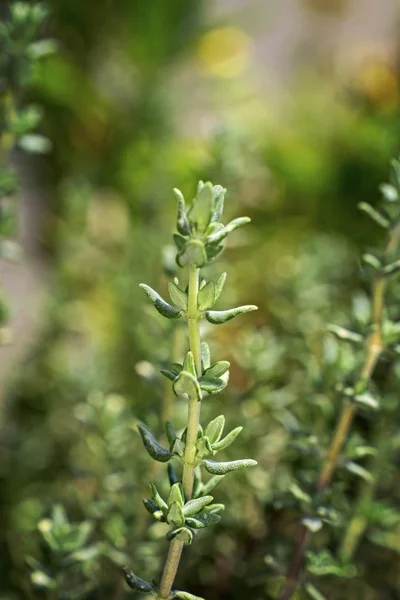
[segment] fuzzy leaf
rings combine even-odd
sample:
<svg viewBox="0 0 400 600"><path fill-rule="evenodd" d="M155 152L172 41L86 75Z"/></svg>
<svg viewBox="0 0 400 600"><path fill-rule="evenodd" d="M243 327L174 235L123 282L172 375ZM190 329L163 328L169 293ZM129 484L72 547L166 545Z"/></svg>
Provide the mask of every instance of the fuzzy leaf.
<svg viewBox="0 0 400 600"><path fill-rule="evenodd" d="M173 389L176 395L179 397L187 395L190 398L197 398L199 401L201 398L201 393L198 381L194 376L186 371L182 371L178 377L175 380L173 384Z"/></svg>
<svg viewBox="0 0 400 600"><path fill-rule="evenodd" d="M215 301L218 299L222 292L223 288L224 287L227 275L226 273L222 273L215 285Z"/></svg>
<svg viewBox="0 0 400 600"><path fill-rule="evenodd" d="M168 506L159 493L155 485L151 483L149 483L152 496L154 500L159 507L163 512L167 512Z"/></svg>
<svg viewBox="0 0 400 600"><path fill-rule="evenodd" d="M225 418L222 414L210 422L207 426L204 433L209 440L212 445L220 440L222 435L225 424Z"/></svg>
<svg viewBox="0 0 400 600"><path fill-rule="evenodd" d="M199 439L196 444L196 454L197 458L202 458L206 456L212 456L213 454L213 450L211 446L210 442L208 438L204 436Z"/></svg>
<svg viewBox="0 0 400 600"><path fill-rule="evenodd" d="M212 474L219 475L223 475L236 470L257 465L257 461L250 459L246 459L224 462L218 462L205 459L204 458L203 462L207 471Z"/></svg>
<svg viewBox="0 0 400 600"><path fill-rule="evenodd" d="M182 251L185 248L188 241L188 239L178 234L174 234L173 237L175 243L177 247L178 251Z"/></svg>
<svg viewBox="0 0 400 600"><path fill-rule="evenodd" d="M226 387L227 383L223 380L219 378L213 378L205 376L199 379L198 382L200 389L205 391L209 394L213 395L219 393Z"/></svg>
<svg viewBox="0 0 400 600"><path fill-rule="evenodd" d="M381 268L382 264L379 258L374 255L370 253L366 253L361 256L363 262L371 267L376 270L378 270Z"/></svg>
<svg viewBox="0 0 400 600"><path fill-rule="evenodd" d="M185 245L179 253L177 257L178 266L183 267L187 265L191 265L200 268L206 263L207 259L207 255L202 241L197 239L192 239L188 242Z"/></svg>
<svg viewBox="0 0 400 600"><path fill-rule="evenodd" d="M158 312L163 316L170 319L176 319L181 316L182 312L168 303L154 290L149 286L145 284L140 284L140 286L144 291L147 296L153 304Z"/></svg>
<svg viewBox="0 0 400 600"><path fill-rule="evenodd" d="M204 287L199 291L198 296L198 307L200 311L204 311L209 309L214 305L216 298L216 294L215 283L212 281L208 281Z"/></svg>
<svg viewBox="0 0 400 600"><path fill-rule="evenodd" d="M170 297L174 305L183 311L187 311L188 298L187 294L183 291L174 282L168 281L168 289Z"/></svg>
<svg viewBox="0 0 400 600"><path fill-rule="evenodd" d="M400 270L400 260L397 260L392 263L384 266L382 270L383 274L386 276L390 276L395 274L399 272Z"/></svg>
<svg viewBox="0 0 400 600"><path fill-rule="evenodd" d="M200 529L214 525L218 523L221 519L221 515L214 513L209 513L201 512L203 513L197 514L193 517L188 517L186 520L187 525L195 529Z"/></svg>
<svg viewBox="0 0 400 600"><path fill-rule="evenodd" d="M161 462L166 462L172 458L173 454L168 450L159 444L151 432L144 427L144 426L139 424L138 429L145 447L150 456L155 460Z"/></svg>
<svg viewBox="0 0 400 600"><path fill-rule="evenodd" d="M183 490L182 485L179 483L175 483L171 488L169 493L168 502L169 507L172 503L176 503L181 507L183 507L185 502Z"/></svg>
<svg viewBox="0 0 400 600"><path fill-rule="evenodd" d="M210 350L208 345L206 342L202 342L201 345L201 355L202 367L204 371L208 369L210 366Z"/></svg>
<svg viewBox="0 0 400 600"><path fill-rule="evenodd" d="M215 363L204 373L205 376L213 378L218 378L225 374L229 369L231 364L227 361L219 361Z"/></svg>
<svg viewBox="0 0 400 600"><path fill-rule="evenodd" d="M129 587L143 594L149 594L153 592L153 586L148 582L138 577L134 573L130 567L123 567L123 572L125 580Z"/></svg>
<svg viewBox="0 0 400 600"><path fill-rule="evenodd" d="M167 522L177 528L182 527L185 523L185 519L183 514L182 507L176 502L174 501L169 504L169 508L166 516Z"/></svg>
<svg viewBox="0 0 400 600"><path fill-rule="evenodd" d="M226 435L223 439L213 444L213 449L214 451L218 451L226 449L227 447L231 445L241 432L243 428L242 426L239 426Z"/></svg>
<svg viewBox="0 0 400 600"><path fill-rule="evenodd" d="M177 208L178 212L177 219L177 229L180 234L185 235L190 235L190 226L186 214L184 197L182 193L178 188L174 188L173 192L177 201Z"/></svg>
<svg viewBox="0 0 400 600"><path fill-rule="evenodd" d="M184 505L183 509L183 513L185 517L190 517L195 515L204 509L204 507L208 505L213 501L213 497L209 495L198 498L190 500Z"/></svg>
<svg viewBox="0 0 400 600"><path fill-rule="evenodd" d="M215 324L222 324L232 319L241 314L244 314L258 309L258 307L254 305L247 305L223 311L206 311L206 318L210 323Z"/></svg>
<svg viewBox="0 0 400 600"><path fill-rule="evenodd" d="M191 224L193 224L198 232L204 232L210 222L212 214L213 202L213 188L212 183L208 182L203 185L200 184L195 198L188 212L188 216Z"/></svg>
<svg viewBox="0 0 400 600"><path fill-rule="evenodd" d="M190 350L186 355L183 365L183 370L189 373L193 376L196 377L197 374L194 359L193 354Z"/></svg>
<svg viewBox="0 0 400 600"><path fill-rule="evenodd" d="M224 207L224 198L227 190L219 185L214 185L213 188L212 216L211 220L214 222L219 221L223 213Z"/></svg>
<svg viewBox="0 0 400 600"><path fill-rule="evenodd" d="M206 257L208 262L210 262L217 258L219 254L223 251L224 248L223 245L213 244L207 243L206 246Z"/></svg>

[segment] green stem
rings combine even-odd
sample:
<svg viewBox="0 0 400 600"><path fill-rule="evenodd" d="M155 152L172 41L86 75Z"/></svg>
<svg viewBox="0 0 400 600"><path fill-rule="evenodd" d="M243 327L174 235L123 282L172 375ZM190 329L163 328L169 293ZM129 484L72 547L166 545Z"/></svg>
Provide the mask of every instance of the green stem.
<svg viewBox="0 0 400 600"><path fill-rule="evenodd" d="M185 494L186 500L191 499L193 488L197 438L200 413L200 401L196 398L189 398L188 403L188 412L186 442L184 458L182 482ZM200 377L202 372L201 359L201 344L199 327L198 302L199 280L199 271L196 267L190 266L189 271L188 309L187 314L189 333L189 346L194 358L198 377ZM175 539L171 542L160 585L160 597L165 600L169 597L179 565L180 560L183 548L183 542Z"/></svg>

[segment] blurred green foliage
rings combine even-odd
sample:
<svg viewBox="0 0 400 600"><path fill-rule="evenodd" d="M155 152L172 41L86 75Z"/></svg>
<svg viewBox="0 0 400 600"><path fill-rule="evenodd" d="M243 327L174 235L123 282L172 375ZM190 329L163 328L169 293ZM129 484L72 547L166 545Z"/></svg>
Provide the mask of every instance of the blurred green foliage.
<svg viewBox="0 0 400 600"><path fill-rule="evenodd" d="M295 486L298 479L314 482L320 458L335 423L339 400L335 393L339 366L353 359L324 332L327 321L346 326L356 317L360 326L369 307L359 279L358 249L374 245L379 234L355 208L360 201L376 202L378 184L386 178L388 160L399 148L399 79L391 63L379 60L339 79L329 72L297 73L276 108L240 74L230 80L200 70L199 49L210 31L219 31L202 2L111 2L83 3L59 0L50 4L52 37L59 41L59 52L38 65L29 99L45 108L40 132L52 140L53 152L34 164L51 193L40 236L53 265L52 290L44 311L40 334L21 365L9 378L2 414L0 470L0 561L1 599L82 597L90 599L120 598L129 593L122 582L120 566L128 558L138 571L158 574L163 557L163 531L154 523L144 544L148 522L139 500L147 494L148 466L135 425L143 418L153 431L163 431L158 406L183 426L185 417L180 401L172 407L159 371L174 353L179 361L187 350L184 333L177 328L173 348L165 324L154 315L142 318L145 305L137 284L143 280L165 292L167 279L160 277L160 245L168 243L176 211L171 189L178 185L189 199L198 179L217 180L231 191L226 205L231 217L246 212L254 221L225 251L218 269L227 271L226 305L254 302L261 308L256 314L212 332L212 351L232 362L232 379L223 399L228 428L236 427L239 411L247 427L237 446L237 457L247 453L257 459L260 466L221 487L232 509L211 535L207 530L185 560L178 583L211 600L272 597L291 550L297 517L307 502L307 490ZM370 467L372 446L380 452L372 497L364 496L362 479L342 468L335 480L326 518L333 524L317 533L311 551L326 548L326 555L311 559L311 574L325 574L318 588L330 599L389 600L399 594L398 433L396 367L388 373L383 362L377 376L384 385L385 414L375 420L361 413L347 450L361 467ZM356 503L368 524L355 558L357 570L334 577L340 546ZM80 541L51 553L50 536L58 526L65 536L81 531L78 523L90 523ZM208 92L220 98L213 119L201 100ZM208 420L223 412L211 402L203 409ZM195 72L196 90L184 79L187 70ZM173 270L167 247L163 255L167 272ZM212 122L206 135L196 121Z"/></svg>

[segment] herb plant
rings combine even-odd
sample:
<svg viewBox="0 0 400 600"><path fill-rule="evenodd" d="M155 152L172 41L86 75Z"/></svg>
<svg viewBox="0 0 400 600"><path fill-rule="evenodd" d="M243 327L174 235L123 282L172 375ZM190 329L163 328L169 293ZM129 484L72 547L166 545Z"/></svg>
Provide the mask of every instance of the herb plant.
<svg viewBox="0 0 400 600"><path fill-rule="evenodd" d="M375 484L378 478L378 469L382 467L382 445L387 450L388 444L379 444L377 449L362 447L359 439L360 453L364 450L373 455L374 475L349 459L354 452L354 440L348 438L356 416L360 412L374 412L380 408L380 395L384 393L385 382L376 375L377 367L381 358L385 358L386 368L394 362L399 352L398 341L399 337L398 314L393 298L393 287L388 285L400 270L400 260L398 256L398 247L400 239L400 160L392 160L392 181L381 186L383 205L380 211L362 201L358 207L386 232L386 244L381 251L365 253L362 258L364 269L370 280L371 290L370 320L362 331L353 331L341 326L331 325L328 330L339 340L355 348L355 357L347 353L347 369L343 374L343 380L337 383L337 390L343 398L341 411L315 485L313 497L308 504L308 514L303 516L294 555L284 584L278 596L279 600L290 600L303 583L309 598L324 599L323 595L303 577L303 568L313 575L333 574L342 577L352 577L356 571L351 562L357 545L367 526L366 509L371 509ZM314 553L308 549L312 536L323 527L323 521L328 522L326 505L334 487L335 468L344 465L352 472L367 481L367 487L362 489L353 517L346 527L337 562L326 548ZM390 407L383 409L384 417L382 421L388 426L388 414L392 412ZM298 495L303 491L298 486Z"/></svg>
<svg viewBox="0 0 400 600"><path fill-rule="evenodd" d="M255 465L256 461L249 459L221 462L213 460L217 452L226 449L242 431L241 425L223 437L225 418L221 415L212 420L204 429L200 424L201 401L225 389L230 365L228 361L211 362L209 345L200 339L200 319L205 318L209 323L220 325L242 314L255 310L256 306L248 305L226 310L211 310L222 292L226 277L225 273L216 281L200 278L200 271L216 258L222 252L227 235L251 220L246 217L238 218L225 225L219 222L223 213L225 188L200 181L192 204L187 209L184 197L178 189L174 190L178 206L177 229L174 240L178 250L176 260L179 267L188 269L188 285L184 289L177 278L167 284L172 304L164 300L159 294L146 284L141 284L143 291L159 313L169 319L186 319L188 327L189 349L182 364L174 363L161 372L171 381L175 395L188 400L187 426L180 436L169 421L165 422L169 447L162 446L144 425L138 425L144 446L152 459L164 463L168 462L168 472L170 487L168 498L162 498L155 485L150 483L151 498L143 500L146 510L157 520L168 524L170 528L166 537L170 545L160 584L151 583L140 578L127 566L124 570L125 578L129 586L139 592L152 595L159 599L180 598L184 600L196 600L196 595L172 589L184 546L192 543L196 530L217 524L224 505L214 503L210 493L227 473L243 468ZM203 482L202 468L212 477ZM174 469L173 460L181 468L179 473Z"/></svg>

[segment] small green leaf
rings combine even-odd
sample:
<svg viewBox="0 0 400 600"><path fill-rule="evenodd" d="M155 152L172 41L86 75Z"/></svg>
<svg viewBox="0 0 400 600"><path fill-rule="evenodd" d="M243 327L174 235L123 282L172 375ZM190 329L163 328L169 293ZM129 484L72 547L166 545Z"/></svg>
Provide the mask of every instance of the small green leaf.
<svg viewBox="0 0 400 600"><path fill-rule="evenodd" d="M200 311L204 311L209 309L214 305L216 298L215 284L213 281L209 281L198 293L198 307Z"/></svg>
<svg viewBox="0 0 400 600"><path fill-rule="evenodd" d="M192 375L194 378L197 375L196 370L193 353L190 350L186 355L183 365L183 371L185 371Z"/></svg>
<svg viewBox="0 0 400 600"><path fill-rule="evenodd" d="M212 183L208 182L203 185L200 184L195 198L191 206L188 211L189 222L196 228L197 232L204 232L211 220L213 205L213 188Z"/></svg>
<svg viewBox="0 0 400 600"><path fill-rule="evenodd" d="M227 383L223 380L219 378L213 378L205 376L200 378L199 378L198 382L200 389L206 391L208 394L213 395L219 393L226 387Z"/></svg>
<svg viewBox="0 0 400 600"><path fill-rule="evenodd" d="M224 207L224 198L227 190L220 185L214 185L213 188L212 216L212 222L219 221L223 213Z"/></svg>
<svg viewBox="0 0 400 600"><path fill-rule="evenodd" d="M223 439L214 444L213 445L213 449L214 451L218 451L226 449L227 447L231 445L241 432L243 428L242 426L239 426L226 435Z"/></svg>
<svg viewBox="0 0 400 600"><path fill-rule="evenodd" d="M185 506L184 505L185 501L183 490L181 483L175 483L170 489L168 500L168 504L170 507L172 503L176 503L181 507Z"/></svg>
<svg viewBox="0 0 400 600"><path fill-rule="evenodd" d="M250 459L245 459L233 461L225 462L218 462L205 459L204 458L203 462L207 471L212 474L219 475L223 475L236 470L249 467L255 466L257 465L257 461Z"/></svg>
<svg viewBox="0 0 400 600"><path fill-rule="evenodd" d="M165 513L167 512L168 506L159 493L155 485L151 483L149 483L152 496L154 500L161 510Z"/></svg>
<svg viewBox="0 0 400 600"><path fill-rule="evenodd" d="M222 246L224 245L212 244L207 243L205 248L206 252L206 257L208 262L211 262L217 258L219 254L223 251L224 247Z"/></svg>
<svg viewBox="0 0 400 600"><path fill-rule="evenodd" d="M169 294L173 304L183 311L187 310L188 301L188 297L186 293L179 288L175 283L170 281L168 284L168 288Z"/></svg>
<svg viewBox="0 0 400 600"><path fill-rule="evenodd" d="M166 462L172 458L173 454L168 450L159 444L151 432L144 427L144 426L139 424L138 429L145 447L150 456L155 460L161 462Z"/></svg>
<svg viewBox="0 0 400 600"><path fill-rule="evenodd" d="M123 567L123 572L125 580L129 587L143 594L149 594L153 592L153 586L148 582L138 577L134 573L130 567Z"/></svg>
<svg viewBox="0 0 400 600"><path fill-rule="evenodd" d="M177 247L178 251L182 251L185 248L188 241L188 239L178 234L174 234L173 237L175 243Z"/></svg>
<svg viewBox="0 0 400 600"><path fill-rule="evenodd" d="M174 501L169 504L169 508L166 517L168 524L172 524L176 528L182 527L185 523L185 519L184 517L182 507L176 502Z"/></svg>
<svg viewBox="0 0 400 600"><path fill-rule="evenodd" d="M369 204L365 202L361 202L356 206L365 213L380 226L386 229L390 227L391 223L388 219Z"/></svg>
<svg viewBox="0 0 400 600"><path fill-rule="evenodd" d="M180 234L185 235L190 235L190 226L186 215L185 202L184 197L182 193L179 189L175 188L173 191L177 202L178 215L177 216L177 229Z"/></svg>
<svg viewBox="0 0 400 600"><path fill-rule="evenodd" d="M219 441L222 435L225 424L225 418L222 414L210 422L207 426L204 433L209 440L211 445L212 445Z"/></svg>
<svg viewBox="0 0 400 600"><path fill-rule="evenodd" d="M254 305L247 305L223 311L206 311L206 318L210 323L215 324L222 324L232 319L241 314L244 314L258 309L258 307Z"/></svg>
<svg viewBox="0 0 400 600"><path fill-rule="evenodd" d="M199 268L203 267L207 260L207 256L206 251L204 245L202 241L197 239L192 239L186 243L183 249L178 253L177 260L179 266L182 267L189 265L195 266Z"/></svg>
<svg viewBox="0 0 400 600"><path fill-rule="evenodd" d="M145 284L140 284L140 286L144 291L147 296L153 304L158 312L163 316L170 319L176 319L181 316L182 312L168 303L154 290L149 286Z"/></svg>
<svg viewBox="0 0 400 600"><path fill-rule="evenodd" d="M183 370L178 377L174 380L173 387L174 393L179 397L187 395L190 398L197 398L199 401L201 398L201 393L198 381L193 375Z"/></svg>
<svg viewBox="0 0 400 600"><path fill-rule="evenodd" d="M213 497L209 495L190 500L184 505L183 509L183 513L185 517L191 517L195 515L204 509L204 507L208 505L213 501Z"/></svg>
<svg viewBox="0 0 400 600"><path fill-rule="evenodd" d="M203 371L207 370L210 366L210 350L208 345L206 342L202 342L201 345L201 358Z"/></svg>
<svg viewBox="0 0 400 600"><path fill-rule="evenodd" d="M311 600L327 600L326 596L325 596L321 593L319 591L315 586L309 583L305 585L305 589L309 596L310 596Z"/></svg>
<svg viewBox="0 0 400 600"><path fill-rule="evenodd" d="M172 381L173 381L176 379L177 375L176 373L168 369L163 369L159 372L162 374L166 377Z"/></svg>
<svg viewBox="0 0 400 600"><path fill-rule="evenodd" d="M222 273L217 282L215 285L215 301L217 300L222 292L226 279L227 275L226 273Z"/></svg>
<svg viewBox="0 0 400 600"><path fill-rule="evenodd" d="M195 529L200 529L214 525L218 523L221 519L221 515L214 513L207 513L203 511L202 513L198 513L193 517L188 517L186 520L187 525Z"/></svg>
<svg viewBox="0 0 400 600"><path fill-rule="evenodd" d="M227 361L218 361L205 371L204 375L208 377L214 378L218 378L225 374L229 369L231 364Z"/></svg>
<svg viewBox="0 0 400 600"><path fill-rule="evenodd" d="M28 49L28 54L31 58L36 59L43 58L51 55L57 52L58 46L56 41L51 39L42 39L44 40L39 40L29 44Z"/></svg>
<svg viewBox="0 0 400 600"><path fill-rule="evenodd" d="M199 439L196 444L196 455L198 459L201 458L208 456L212 456L213 454L213 450L211 446L210 442L208 438L204 436Z"/></svg>

